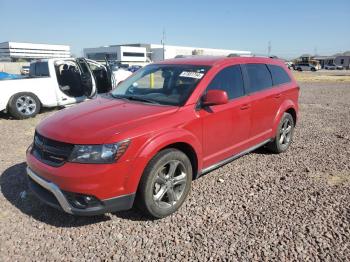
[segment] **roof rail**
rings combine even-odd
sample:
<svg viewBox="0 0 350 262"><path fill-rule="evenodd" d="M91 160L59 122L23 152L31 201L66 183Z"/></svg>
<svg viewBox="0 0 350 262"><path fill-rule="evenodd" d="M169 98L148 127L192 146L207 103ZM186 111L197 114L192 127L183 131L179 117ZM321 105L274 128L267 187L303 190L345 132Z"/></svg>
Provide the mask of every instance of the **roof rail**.
<svg viewBox="0 0 350 262"><path fill-rule="evenodd" d="M228 57L250 57L255 55L252 54L244 54L230 53L230 54L226 56Z"/></svg>
<svg viewBox="0 0 350 262"><path fill-rule="evenodd" d="M251 54L242 54L232 53L226 56L229 57L262 57L276 59L280 59L277 56L273 55L268 56L268 55Z"/></svg>
<svg viewBox="0 0 350 262"><path fill-rule="evenodd" d="M227 55L227 57L240 57L240 55L235 53L230 53L232 54Z"/></svg>

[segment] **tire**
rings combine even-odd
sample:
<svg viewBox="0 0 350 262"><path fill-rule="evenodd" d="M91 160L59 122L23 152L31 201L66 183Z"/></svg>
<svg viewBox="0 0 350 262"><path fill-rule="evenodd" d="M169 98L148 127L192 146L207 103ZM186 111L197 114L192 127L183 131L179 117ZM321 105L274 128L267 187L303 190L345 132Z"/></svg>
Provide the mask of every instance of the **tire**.
<svg viewBox="0 0 350 262"><path fill-rule="evenodd" d="M303 70L300 68L296 68L298 69L296 70L301 72Z"/></svg>
<svg viewBox="0 0 350 262"><path fill-rule="evenodd" d="M182 152L176 149L166 149L159 152L149 163L145 169L140 181L136 199L136 206L140 209L147 215L154 218L162 218L170 215L178 210L181 206L190 192L192 179L192 166L188 157ZM175 169L175 173L171 171Z"/></svg>
<svg viewBox="0 0 350 262"><path fill-rule="evenodd" d="M276 136L273 141L270 142L267 146L267 147L271 152L276 153L281 153L286 151L289 147L292 141L294 130L295 125L294 120L291 114L285 112L279 124L277 129ZM286 130L289 129L289 131ZM281 137L283 136L284 138Z"/></svg>
<svg viewBox="0 0 350 262"><path fill-rule="evenodd" d="M11 97L8 103L8 111L11 116L16 119L26 119L32 117L33 117L40 111L41 105L41 104L38 98L34 94L26 92L22 92L16 94Z"/></svg>
<svg viewBox="0 0 350 262"><path fill-rule="evenodd" d="M317 70L315 68L311 68L311 71L314 72Z"/></svg>

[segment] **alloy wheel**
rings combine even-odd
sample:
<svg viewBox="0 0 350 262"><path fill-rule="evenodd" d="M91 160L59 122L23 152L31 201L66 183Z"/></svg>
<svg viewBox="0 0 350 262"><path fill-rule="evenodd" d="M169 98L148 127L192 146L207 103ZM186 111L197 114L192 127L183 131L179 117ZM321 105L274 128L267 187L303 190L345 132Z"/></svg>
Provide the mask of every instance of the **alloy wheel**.
<svg viewBox="0 0 350 262"><path fill-rule="evenodd" d="M21 113L24 115L30 115L34 113L36 109L37 106L35 101L32 97L28 96L20 96L16 101L16 109Z"/></svg>
<svg viewBox="0 0 350 262"><path fill-rule="evenodd" d="M157 172L154 182L153 187L153 199L157 205L161 208L169 208L175 205L181 198L185 190L187 181L187 175L185 167L181 161L175 160L171 160L160 168Z"/></svg>
<svg viewBox="0 0 350 262"><path fill-rule="evenodd" d="M290 143L291 139L292 131L292 124L290 120L291 119L285 118L282 124L281 131L280 129L279 143L284 146L286 146Z"/></svg>

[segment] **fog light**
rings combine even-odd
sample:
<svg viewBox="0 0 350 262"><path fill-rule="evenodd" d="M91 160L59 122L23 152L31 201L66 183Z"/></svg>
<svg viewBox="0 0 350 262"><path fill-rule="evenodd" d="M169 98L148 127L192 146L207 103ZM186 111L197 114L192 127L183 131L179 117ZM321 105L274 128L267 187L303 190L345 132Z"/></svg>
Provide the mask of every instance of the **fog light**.
<svg viewBox="0 0 350 262"><path fill-rule="evenodd" d="M101 205L101 202L95 197L90 195L86 195L68 192L65 192L67 199L72 206L76 208L83 209L96 206Z"/></svg>
<svg viewBox="0 0 350 262"><path fill-rule="evenodd" d="M31 152L33 147L33 143L31 144L30 145L27 149L26 152L27 155L29 151L30 152Z"/></svg>

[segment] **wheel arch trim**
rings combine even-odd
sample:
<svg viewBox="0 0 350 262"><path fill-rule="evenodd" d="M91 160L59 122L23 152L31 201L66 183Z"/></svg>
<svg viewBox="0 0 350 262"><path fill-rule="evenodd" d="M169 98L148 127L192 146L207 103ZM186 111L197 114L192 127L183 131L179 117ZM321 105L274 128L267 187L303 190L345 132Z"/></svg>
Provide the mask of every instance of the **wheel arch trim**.
<svg viewBox="0 0 350 262"><path fill-rule="evenodd" d="M151 137L139 151L136 155L133 161L133 172L129 175L134 177L131 179L127 179L125 187L133 189L134 193L137 189L140 180L144 170L151 159L159 152L164 149L173 147L171 145L185 144L192 148L196 156L197 164L196 168L197 172L202 169L202 159L201 161L202 150L201 145L198 140L194 135L187 131L179 129L174 130L168 130L161 133L155 136ZM198 176L194 173L194 177ZM174 148L178 148L175 145Z"/></svg>
<svg viewBox="0 0 350 262"><path fill-rule="evenodd" d="M283 114L289 110L293 110L295 112L295 116L293 116L293 118L295 117L295 121L294 125L295 125L298 119L298 112L297 107L292 100L287 100L283 102L279 108L276 115L274 119L273 126L273 133L275 136L279 123L283 116Z"/></svg>

